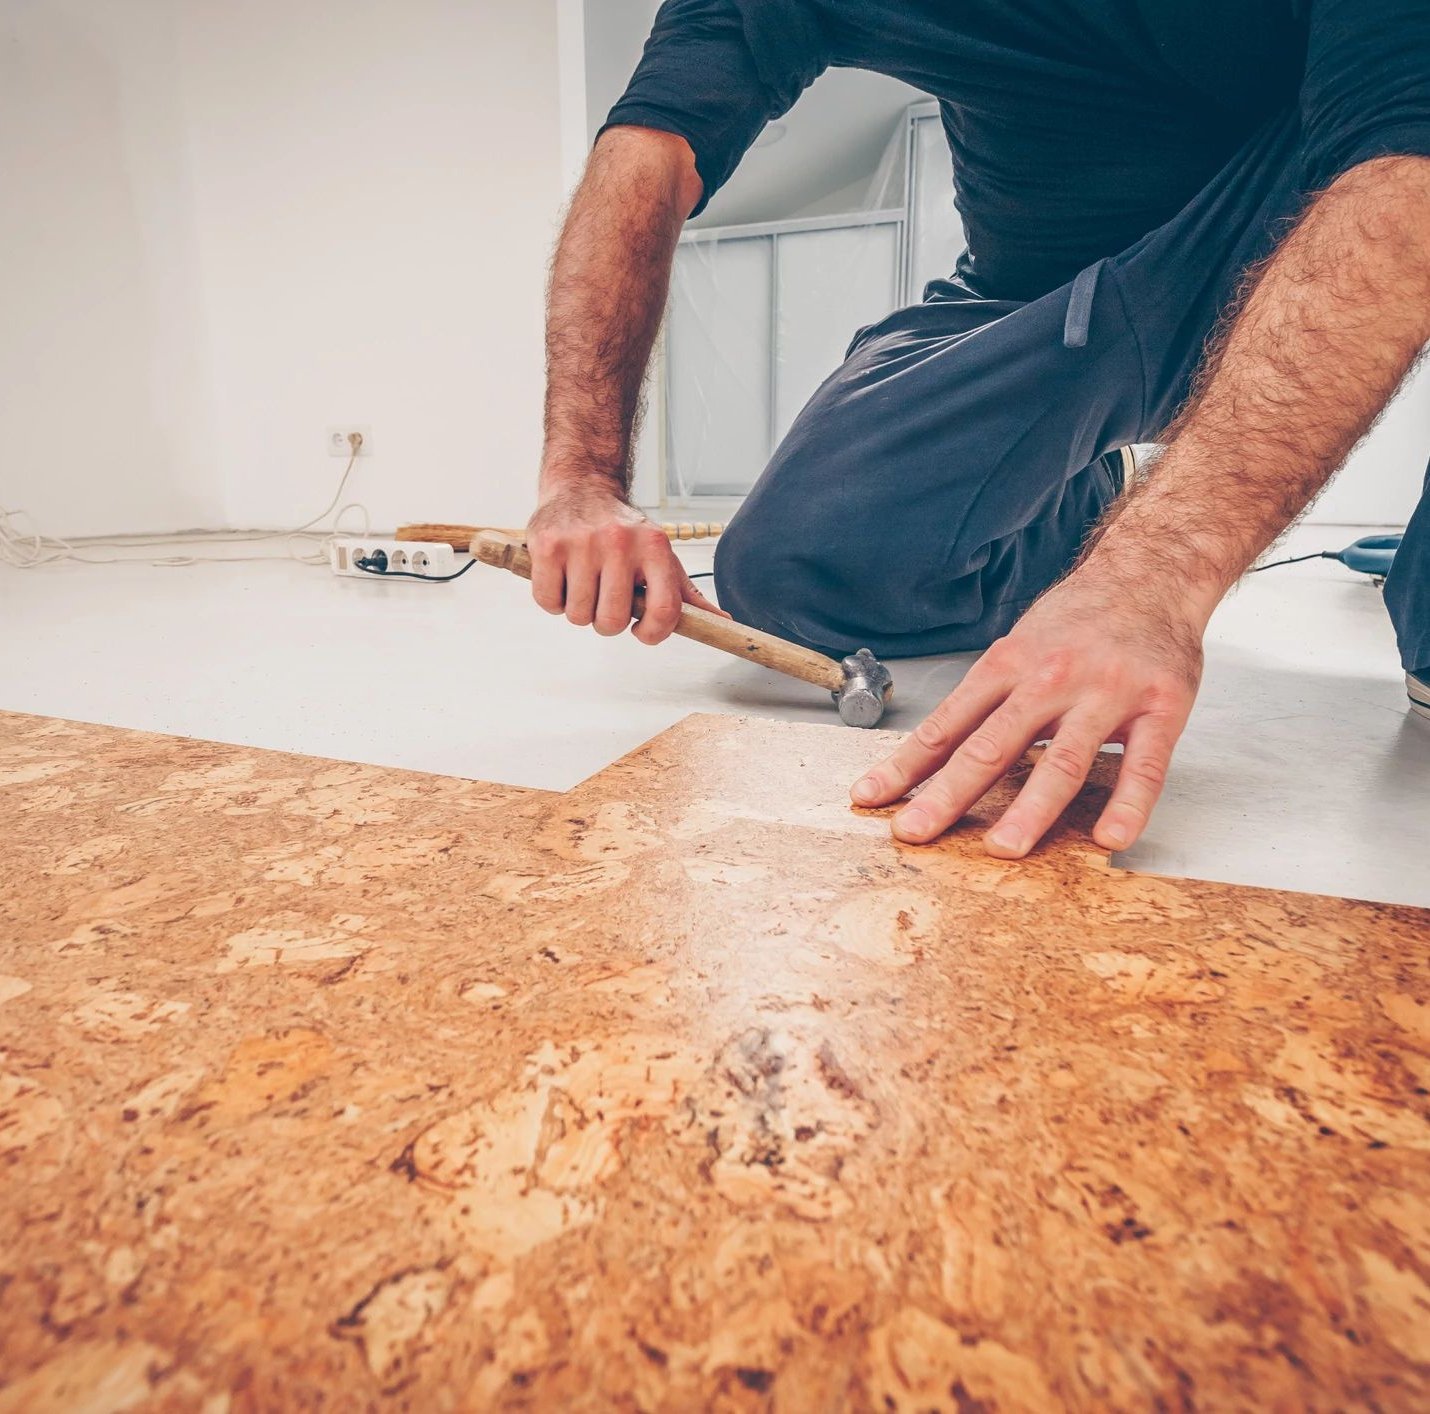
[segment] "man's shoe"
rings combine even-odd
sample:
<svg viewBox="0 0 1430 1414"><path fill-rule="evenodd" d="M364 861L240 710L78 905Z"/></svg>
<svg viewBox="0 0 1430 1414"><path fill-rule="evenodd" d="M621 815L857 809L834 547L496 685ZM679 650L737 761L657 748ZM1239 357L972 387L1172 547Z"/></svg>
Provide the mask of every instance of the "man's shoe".
<svg viewBox="0 0 1430 1414"><path fill-rule="evenodd" d="M1406 674L1406 685L1412 711L1430 720L1430 666Z"/></svg>

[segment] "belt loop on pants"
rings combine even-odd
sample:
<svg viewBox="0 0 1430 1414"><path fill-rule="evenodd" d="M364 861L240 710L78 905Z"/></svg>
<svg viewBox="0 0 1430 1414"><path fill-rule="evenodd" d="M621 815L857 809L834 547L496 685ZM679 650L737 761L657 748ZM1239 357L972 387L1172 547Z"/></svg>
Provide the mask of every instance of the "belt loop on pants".
<svg viewBox="0 0 1430 1414"><path fill-rule="evenodd" d="M1106 263L1106 259L1098 261L1081 271L1074 281L1071 289L1063 337L1064 348L1072 349L1084 347L1087 343L1093 303L1100 275Z"/></svg>

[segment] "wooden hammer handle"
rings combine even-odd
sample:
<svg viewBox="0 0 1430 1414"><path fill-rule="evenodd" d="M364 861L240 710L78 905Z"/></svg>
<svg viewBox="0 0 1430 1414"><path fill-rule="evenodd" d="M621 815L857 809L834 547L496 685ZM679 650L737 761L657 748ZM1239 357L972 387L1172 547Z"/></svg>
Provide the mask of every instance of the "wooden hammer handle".
<svg viewBox="0 0 1430 1414"><path fill-rule="evenodd" d="M693 605L683 604L674 633L836 693L844 684L844 675L840 663L780 638L737 623ZM471 552L475 558L529 580L531 576L531 559L524 545L514 540L490 534L480 534L472 539ZM643 594L637 589L633 602L634 617L639 618L644 610Z"/></svg>

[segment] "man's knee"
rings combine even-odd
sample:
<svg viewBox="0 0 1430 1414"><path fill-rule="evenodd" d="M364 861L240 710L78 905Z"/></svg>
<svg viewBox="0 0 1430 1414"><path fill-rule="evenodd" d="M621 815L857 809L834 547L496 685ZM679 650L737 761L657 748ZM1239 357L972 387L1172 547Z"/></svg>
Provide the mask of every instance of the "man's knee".
<svg viewBox="0 0 1430 1414"><path fill-rule="evenodd" d="M909 599L897 558L879 538L833 525L818 505L803 505L796 514L781 513L751 500L723 532L715 552L715 584L720 605L739 622L824 653L841 656L873 642L887 642L890 626L896 635L922 610Z"/></svg>
<svg viewBox="0 0 1430 1414"><path fill-rule="evenodd" d="M714 561L714 578L719 604L743 624L779 634L786 631L781 622L790 607L790 599L800 597L788 560L788 537L771 517L741 511L733 518L717 542Z"/></svg>

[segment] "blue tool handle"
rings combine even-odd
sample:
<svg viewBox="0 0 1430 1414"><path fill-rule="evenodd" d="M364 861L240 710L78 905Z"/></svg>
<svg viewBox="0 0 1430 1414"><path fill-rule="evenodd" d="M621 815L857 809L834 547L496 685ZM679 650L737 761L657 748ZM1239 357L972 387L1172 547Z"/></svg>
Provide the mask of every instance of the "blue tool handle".
<svg viewBox="0 0 1430 1414"><path fill-rule="evenodd" d="M1369 575L1383 576L1389 573L1396 551L1400 546L1403 536L1398 534L1363 537L1331 556L1351 570Z"/></svg>

